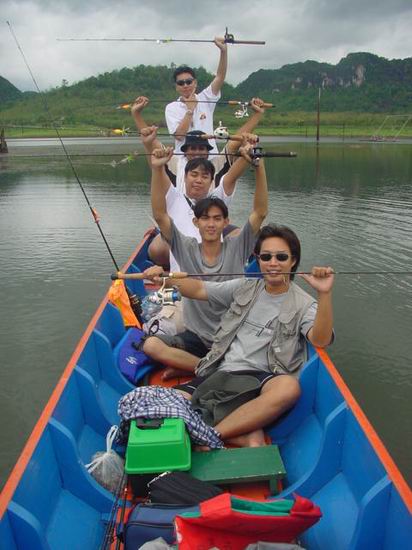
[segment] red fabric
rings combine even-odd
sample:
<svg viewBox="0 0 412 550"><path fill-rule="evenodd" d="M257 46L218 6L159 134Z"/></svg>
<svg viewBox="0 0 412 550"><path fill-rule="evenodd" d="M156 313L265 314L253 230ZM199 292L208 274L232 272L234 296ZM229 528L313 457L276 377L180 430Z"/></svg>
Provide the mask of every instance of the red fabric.
<svg viewBox="0 0 412 550"><path fill-rule="evenodd" d="M288 516L273 516L253 515L232 510L230 493L226 493L200 503L201 516L197 518L187 518L176 516L175 522L179 546L179 550L207 550L214 546L228 550L243 550L247 545L258 541L273 542L292 542L298 535L318 521L322 515L320 509L308 499L295 495L295 502Z"/></svg>

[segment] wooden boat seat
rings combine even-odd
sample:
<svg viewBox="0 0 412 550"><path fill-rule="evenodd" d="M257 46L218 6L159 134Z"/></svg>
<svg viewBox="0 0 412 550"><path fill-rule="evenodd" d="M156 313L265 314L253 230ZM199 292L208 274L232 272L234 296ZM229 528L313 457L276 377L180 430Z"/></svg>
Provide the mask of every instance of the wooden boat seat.
<svg viewBox="0 0 412 550"><path fill-rule="evenodd" d="M219 485L230 485L235 493L236 485L240 483L253 483L267 480L273 494L278 492L279 481L285 476L285 470L277 445L268 445L268 446L249 448L236 448L213 450L206 452L192 452L192 465L189 474L204 481Z"/></svg>

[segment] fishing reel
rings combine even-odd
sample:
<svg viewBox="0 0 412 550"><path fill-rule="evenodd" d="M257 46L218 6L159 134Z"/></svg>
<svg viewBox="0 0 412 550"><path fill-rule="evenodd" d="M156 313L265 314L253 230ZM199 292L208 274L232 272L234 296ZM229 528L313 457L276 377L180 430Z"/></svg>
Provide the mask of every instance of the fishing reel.
<svg viewBox="0 0 412 550"><path fill-rule="evenodd" d="M254 146L250 154L250 156L252 160L252 165L256 167L257 166L259 165L259 159L265 156L264 152L263 147L259 146Z"/></svg>
<svg viewBox="0 0 412 550"><path fill-rule="evenodd" d="M228 32L228 28L227 26L225 30L224 41L225 43L229 43L233 44L235 41L234 35L233 34Z"/></svg>
<svg viewBox="0 0 412 550"><path fill-rule="evenodd" d="M215 138L220 139L228 139L229 137L229 133L228 128L222 125L222 121L219 121L219 126L214 130L213 134Z"/></svg>
<svg viewBox="0 0 412 550"><path fill-rule="evenodd" d="M166 288L166 282L167 278L163 276L163 282L161 288L157 291L150 294L146 297L148 301L154 304L162 306L169 305L173 305L176 301L180 301L182 297L180 291L175 287Z"/></svg>
<svg viewBox="0 0 412 550"><path fill-rule="evenodd" d="M234 113L235 118L239 118L238 119L247 117L249 116L248 107L248 102L239 102L239 109L234 112Z"/></svg>

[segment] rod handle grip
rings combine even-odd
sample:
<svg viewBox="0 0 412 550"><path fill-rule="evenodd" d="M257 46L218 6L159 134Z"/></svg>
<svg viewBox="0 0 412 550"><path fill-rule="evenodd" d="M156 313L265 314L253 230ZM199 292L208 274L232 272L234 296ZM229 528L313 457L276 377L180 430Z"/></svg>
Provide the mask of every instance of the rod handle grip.
<svg viewBox="0 0 412 550"><path fill-rule="evenodd" d="M236 106L239 105L244 105L244 102L236 100L230 100L226 102L230 105ZM262 108L269 108L274 107L274 104L272 103L266 103L266 102L262 104ZM247 103L250 107L251 103L252 102L248 101Z"/></svg>
<svg viewBox="0 0 412 550"><path fill-rule="evenodd" d="M117 279L126 280L142 280L146 278L145 273L128 273L116 272L111 275L111 280L119 280ZM159 276L174 279L180 279L185 278L189 275L185 272L164 272Z"/></svg>

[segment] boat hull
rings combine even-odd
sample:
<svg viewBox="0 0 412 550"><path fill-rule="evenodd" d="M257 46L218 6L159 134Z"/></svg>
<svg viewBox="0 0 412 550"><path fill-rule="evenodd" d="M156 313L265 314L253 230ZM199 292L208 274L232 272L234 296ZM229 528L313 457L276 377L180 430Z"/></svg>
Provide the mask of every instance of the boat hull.
<svg viewBox="0 0 412 550"><path fill-rule="evenodd" d="M118 423L117 408L118 398L134 388L119 372L114 362L113 351L125 332L120 314L106 296L87 328L32 433L0 497L0 548L6 550L99 549L102 544L116 498L96 482L85 468L94 453L105 448L105 436L111 425ZM279 447L287 473L285 487L279 496L289 497L296 493L313 500L323 511L323 519L302 536L302 543L308 550L341 549L382 549L407 548L412 538L412 498L410 489L325 351L310 348L310 356L301 374L302 395L296 406L278 422L267 430L269 436ZM145 238L124 267L130 271L145 268L148 242ZM134 291L141 292L143 288L140 282L134 282Z"/></svg>

